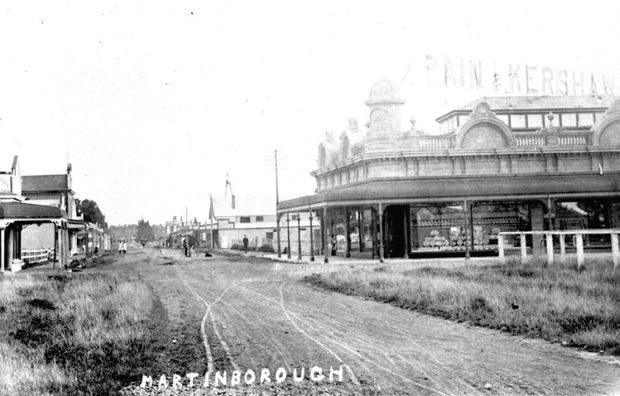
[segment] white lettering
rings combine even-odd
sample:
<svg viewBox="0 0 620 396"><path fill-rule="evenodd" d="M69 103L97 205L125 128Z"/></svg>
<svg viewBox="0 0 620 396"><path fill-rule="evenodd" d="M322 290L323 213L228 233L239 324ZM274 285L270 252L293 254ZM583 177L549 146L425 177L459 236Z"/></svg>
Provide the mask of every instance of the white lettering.
<svg viewBox="0 0 620 396"><path fill-rule="evenodd" d="M149 387L148 388L152 387L152 385L153 381L151 376L144 376L143 374L140 387L143 388Z"/></svg>
<svg viewBox="0 0 620 396"><path fill-rule="evenodd" d="M218 383L224 386L226 386L226 382L227 374L225 370L222 374L220 371L217 371L215 375L214 382L214 387L218 387Z"/></svg>
<svg viewBox="0 0 620 396"><path fill-rule="evenodd" d="M253 370L249 369L250 370L247 370L244 376L244 382L248 385L250 385L254 383L256 378L255 374Z"/></svg>
<svg viewBox="0 0 620 396"><path fill-rule="evenodd" d="M270 383L271 381L270 377L270 373L269 369L265 368L264 368L261 370L260 381L261 384L266 383Z"/></svg>
<svg viewBox="0 0 620 396"><path fill-rule="evenodd" d="M186 376L189 380L188 388L189 387L193 387L194 385L194 379L198 377L200 375L197 373L190 373L186 374Z"/></svg>
<svg viewBox="0 0 620 396"><path fill-rule="evenodd" d="M168 385L168 383L165 375L162 375L159 380L158 385L158 390L165 389L167 389Z"/></svg>
<svg viewBox="0 0 620 396"><path fill-rule="evenodd" d="M231 379L230 386L235 386L240 384L241 382L241 372L237 370L234 370L231 376Z"/></svg>
<svg viewBox="0 0 620 396"><path fill-rule="evenodd" d="M310 379L315 382L319 382L323 380L324 379L324 375L322 374L322 370L320 367L316 366L315 366L310 369Z"/></svg>
<svg viewBox="0 0 620 396"><path fill-rule="evenodd" d="M182 389L181 376L177 374L174 374L173 376L173 380L172 387L174 390L181 389Z"/></svg>
<svg viewBox="0 0 620 396"><path fill-rule="evenodd" d="M297 374L297 369L294 369L293 372L293 379L295 382L299 382L303 381L304 375L304 373L305 371L303 367L301 369L301 373L298 377Z"/></svg>
<svg viewBox="0 0 620 396"><path fill-rule="evenodd" d="M333 382L333 375L336 374L338 375L338 381L341 382L343 381L343 368L342 364L338 370L335 370L330 366L329 382Z"/></svg>
<svg viewBox="0 0 620 396"><path fill-rule="evenodd" d="M275 378L276 376L276 383L280 383L284 382L287 376L287 374L286 370L282 367L281 367L276 370Z"/></svg>

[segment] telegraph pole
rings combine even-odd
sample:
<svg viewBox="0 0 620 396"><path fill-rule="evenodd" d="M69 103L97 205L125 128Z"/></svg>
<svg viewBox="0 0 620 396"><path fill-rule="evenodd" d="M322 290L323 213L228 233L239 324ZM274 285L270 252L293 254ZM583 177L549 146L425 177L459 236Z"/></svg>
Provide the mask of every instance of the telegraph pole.
<svg viewBox="0 0 620 396"><path fill-rule="evenodd" d="M279 199L278 175L278 164L277 149L274 150L275 168L275 175L276 197L276 212L277 234L277 257L280 258L281 256L281 249L280 230L280 226L279 221L280 219L278 211Z"/></svg>

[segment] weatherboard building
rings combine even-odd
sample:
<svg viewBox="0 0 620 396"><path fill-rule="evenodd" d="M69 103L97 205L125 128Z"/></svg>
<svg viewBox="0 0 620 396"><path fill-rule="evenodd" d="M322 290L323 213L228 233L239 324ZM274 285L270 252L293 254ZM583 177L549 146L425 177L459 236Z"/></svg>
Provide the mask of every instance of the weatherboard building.
<svg viewBox="0 0 620 396"><path fill-rule="evenodd" d="M485 97L438 117L439 134L428 134L416 128L414 119L406 128L401 123L401 112L404 102L393 85L384 79L373 86L366 104L370 110L366 132L359 131L354 120L340 136L327 135L318 150L318 168L310 173L316 180L316 194L279 202L278 216L303 212L312 214L323 230L317 243L327 258L331 255L383 257L424 257L440 255L497 255L497 234L504 231L522 231L588 229L620 227L620 100L614 96ZM544 249L543 236L534 235L526 241L530 250ZM586 245L592 247L609 244L608 236L586 238ZM520 240L516 238L503 241L507 250L519 248Z"/></svg>

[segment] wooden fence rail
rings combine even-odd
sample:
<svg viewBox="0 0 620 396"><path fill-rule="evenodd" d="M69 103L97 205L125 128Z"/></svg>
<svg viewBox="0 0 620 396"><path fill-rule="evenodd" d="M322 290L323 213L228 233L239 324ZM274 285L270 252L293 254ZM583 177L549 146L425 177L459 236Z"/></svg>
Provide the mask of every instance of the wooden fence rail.
<svg viewBox="0 0 620 396"><path fill-rule="evenodd" d="M48 249L39 249L35 250L21 250L21 259L30 263L37 263L47 261L49 256L50 250Z"/></svg>
<svg viewBox="0 0 620 396"><path fill-rule="evenodd" d="M524 264L527 260L526 235L545 235L547 263L551 265L554 261L554 251L553 236L557 235L559 239L560 251L560 255L563 260L566 254L566 248L565 239L566 235L575 236L575 241L578 267L582 266L584 262L583 235L611 235L611 247L612 259L614 268L617 268L620 261L620 256L619 239L620 229L599 229L597 230L578 230L556 231L532 231L510 232L500 232L498 235L498 250L500 263L505 264L504 240L503 236L510 235L519 235L520 239L520 244L521 260Z"/></svg>

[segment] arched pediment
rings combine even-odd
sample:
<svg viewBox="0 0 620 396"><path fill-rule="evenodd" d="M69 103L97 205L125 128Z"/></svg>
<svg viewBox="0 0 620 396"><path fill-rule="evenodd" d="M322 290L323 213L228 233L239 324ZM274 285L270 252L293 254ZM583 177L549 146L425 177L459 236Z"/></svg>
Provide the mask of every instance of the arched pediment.
<svg viewBox="0 0 620 396"><path fill-rule="evenodd" d="M456 134L455 148L462 149L491 149L509 147L514 145L514 137L510 128L493 113L487 103L482 102L477 105L468 121L460 127Z"/></svg>
<svg viewBox="0 0 620 396"><path fill-rule="evenodd" d="M596 146L620 146L620 100L616 100L599 121L593 126L592 144Z"/></svg>

